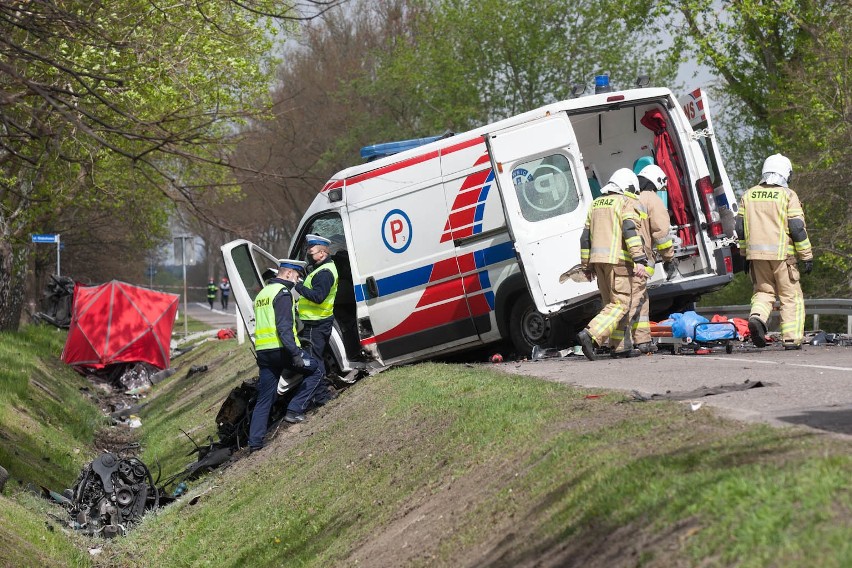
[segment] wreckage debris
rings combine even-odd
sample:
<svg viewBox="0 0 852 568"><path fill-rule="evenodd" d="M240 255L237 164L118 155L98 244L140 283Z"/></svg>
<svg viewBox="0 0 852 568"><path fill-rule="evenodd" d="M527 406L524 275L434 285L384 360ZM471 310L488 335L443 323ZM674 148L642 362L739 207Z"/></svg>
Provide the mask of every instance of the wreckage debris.
<svg viewBox="0 0 852 568"><path fill-rule="evenodd" d="M41 301L42 311L36 313L34 317L37 321L42 321L63 329L67 329L71 321L71 312L74 288L74 280L68 276L60 277L50 275L51 280L46 284Z"/></svg>
<svg viewBox="0 0 852 568"><path fill-rule="evenodd" d="M690 391L682 391L674 392L668 391L664 394L656 394L646 395L634 390L631 394L633 398L628 402L643 402L657 400L690 401L698 398L720 394L748 390L755 388L777 386L776 383L746 380L742 383L723 384L715 387L708 387L704 386Z"/></svg>
<svg viewBox="0 0 852 568"><path fill-rule="evenodd" d="M125 534L135 524L139 522L147 511L155 509L175 500L156 487L148 467L136 457L123 457L106 451L83 468L73 488L65 491L62 495L54 495L52 491L50 496L65 507L71 518L68 525L88 535L110 538Z"/></svg>

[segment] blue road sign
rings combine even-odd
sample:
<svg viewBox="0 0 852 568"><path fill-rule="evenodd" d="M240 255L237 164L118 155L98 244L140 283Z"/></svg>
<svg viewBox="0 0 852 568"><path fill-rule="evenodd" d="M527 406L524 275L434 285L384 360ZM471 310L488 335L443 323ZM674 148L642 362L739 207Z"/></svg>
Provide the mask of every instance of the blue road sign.
<svg viewBox="0 0 852 568"><path fill-rule="evenodd" d="M55 243L59 242L59 234L32 234L32 243Z"/></svg>

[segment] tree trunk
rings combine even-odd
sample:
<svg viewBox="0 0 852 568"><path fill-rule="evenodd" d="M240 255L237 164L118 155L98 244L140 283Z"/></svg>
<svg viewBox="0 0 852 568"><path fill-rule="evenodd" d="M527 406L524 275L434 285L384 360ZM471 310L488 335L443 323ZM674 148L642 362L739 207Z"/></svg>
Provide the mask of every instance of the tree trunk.
<svg viewBox="0 0 852 568"><path fill-rule="evenodd" d="M24 298L25 286L25 270L28 250L26 246L14 247L9 238L3 237L0 241L0 331L15 331L19 329Z"/></svg>

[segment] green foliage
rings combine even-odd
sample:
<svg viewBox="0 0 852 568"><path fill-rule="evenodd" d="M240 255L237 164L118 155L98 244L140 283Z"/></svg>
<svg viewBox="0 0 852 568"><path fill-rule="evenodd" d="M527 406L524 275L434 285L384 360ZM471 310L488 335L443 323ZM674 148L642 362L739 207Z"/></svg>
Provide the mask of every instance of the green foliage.
<svg viewBox="0 0 852 568"><path fill-rule="evenodd" d="M0 135L0 238L11 244L9 249L0 248L0 265L9 264L17 249L27 251L28 233L52 230L63 222L76 227L94 210L109 211L132 220L139 225L137 247L156 242L166 228L166 205L172 203L199 212L205 194L233 183L228 168L228 152L237 139L236 126L267 105L269 76L276 61L272 56L275 33L276 2L261 0L238 3L228 0L180 1L164 4L138 0L113 2L26 3L26 10L12 3L0 9L4 24L4 40L0 45L3 60L13 62L0 68L6 103L0 110L5 127ZM22 266L0 272L0 328L15 328L18 322L9 313L23 284ZM74 208L76 216L62 217L67 207Z"/></svg>
<svg viewBox="0 0 852 568"><path fill-rule="evenodd" d="M662 24L674 33L676 49L693 55L725 79L720 89L734 101L734 111L726 124L732 133L728 150L736 183L743 189L756 180L761 161L770 153L782 152L792 159L795 174L792 183L805 207L810 239L816 255L816 276L803 281L807 295L848 297L852 286L852 209L848 195L852 169L852 125L848 110L852 101L852 84L844 70L849 60L852 36L852 8L848 2L822 2L787 0L768 2L757 0L724 3L720 12L717 3L710 0L669 0L658 4L656 14L667 15L676 9L684 21L679 30L672 19Z"/></svg>
<svg viewBox="0 0 852 568"><path fill-rule="evenodd" d="M659 51L634 19L617 17L631 14L615 2L520 1L506 0L485 3L460 0L428 3L412 24L411 32L388 49L370 92L391 109L407 105L416 110L417 119L413 125L422 132L460 131L526 111L554 101L569 98L573 82L590 85L595 74L609 72L616 87L629 87L640 73L650 74L657 85L665 85L673 75L674 65L668 53Z"/></svg>

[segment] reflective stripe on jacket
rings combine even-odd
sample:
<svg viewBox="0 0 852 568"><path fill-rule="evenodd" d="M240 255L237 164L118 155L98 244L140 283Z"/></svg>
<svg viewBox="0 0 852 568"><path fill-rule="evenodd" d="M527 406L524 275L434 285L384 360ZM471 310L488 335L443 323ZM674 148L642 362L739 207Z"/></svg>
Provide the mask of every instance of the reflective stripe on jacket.
<svg viewBox="0 0 852 568"><path fill-rule="evenodd" d="M646 250L649 259L653 259L652 245L664 261L670 261L674 256L673 243L670 234L670 228L671 224L668 211L664 203L654 191L641 191L638 197L639 201L644 205L648 215L647 224L647 233L644 227L641 232L645 240ZM654 264L649 261L649 265Z"/></svg>

